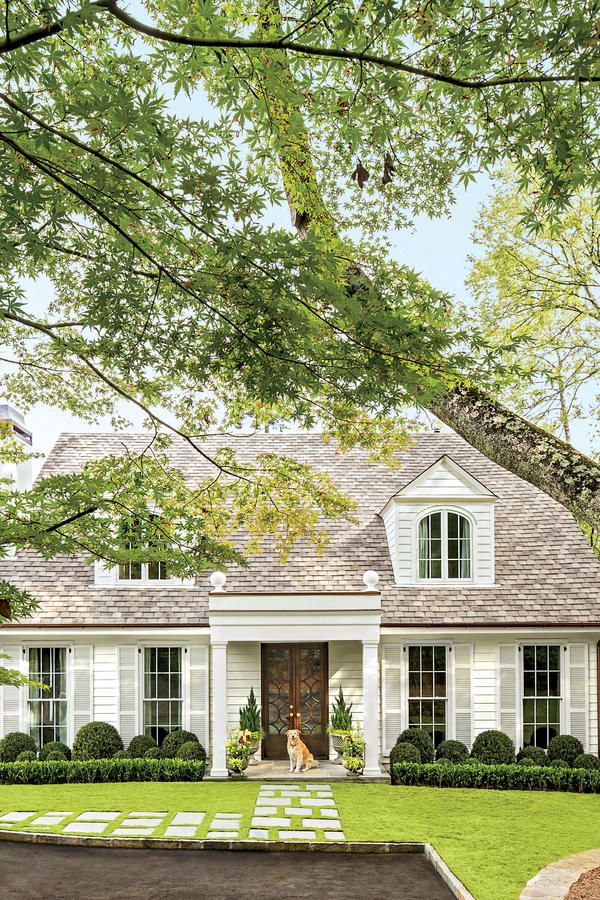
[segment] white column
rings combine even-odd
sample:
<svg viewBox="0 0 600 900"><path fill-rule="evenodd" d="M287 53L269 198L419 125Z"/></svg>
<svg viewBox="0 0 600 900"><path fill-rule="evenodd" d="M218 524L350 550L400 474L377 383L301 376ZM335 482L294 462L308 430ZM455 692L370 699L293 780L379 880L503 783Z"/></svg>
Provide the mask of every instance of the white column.
<svg viewBox="0 0 600 900"><path fill-rule="evenodd" d="M215 642L211 644L212 650L212 752L212 765L210 777L227 777L226 758L227 720L227 642Z"/></svg>
<svg viewBox="0 0 600 900"><path fill-rule="evenodd" d="M362 644L363 648L363 696L364 718L365 754L365 764L364 775L372 777L381 775L379 763L380 742L379 713L379 665L378 652L379 642L374 640L364 640Z"/></svg>

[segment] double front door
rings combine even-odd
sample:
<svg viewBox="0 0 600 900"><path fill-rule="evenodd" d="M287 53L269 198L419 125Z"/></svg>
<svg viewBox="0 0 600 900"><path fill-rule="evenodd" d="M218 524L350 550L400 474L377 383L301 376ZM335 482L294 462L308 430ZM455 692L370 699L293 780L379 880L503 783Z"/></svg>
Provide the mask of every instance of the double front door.
<svg viewBox="0 0 600 900"><path fill-rule="evenodd" d="M275 759L287 757L287 730L295 728L301 732L303 740L315 757L327 758L328 754L328 737L327 733L328 715L328 669L327 644L262 644L262 707L264 739L262 753L265 758Z"/></svg>

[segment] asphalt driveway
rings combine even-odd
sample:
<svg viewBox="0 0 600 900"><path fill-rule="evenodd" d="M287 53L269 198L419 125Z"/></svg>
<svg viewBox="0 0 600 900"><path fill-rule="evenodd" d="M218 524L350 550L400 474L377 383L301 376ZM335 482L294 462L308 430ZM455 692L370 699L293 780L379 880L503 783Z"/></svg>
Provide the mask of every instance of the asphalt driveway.
<svg viewBox="0 0 600 900"><path fill-rule="evenodd" d="M447 900L453 896L422 854L365 854L290 852L134 850L55 846L0 842L0 897L4 900L128 900L157 900L161 898L227 900L345 900L351 897L369 900Z"/></svg>

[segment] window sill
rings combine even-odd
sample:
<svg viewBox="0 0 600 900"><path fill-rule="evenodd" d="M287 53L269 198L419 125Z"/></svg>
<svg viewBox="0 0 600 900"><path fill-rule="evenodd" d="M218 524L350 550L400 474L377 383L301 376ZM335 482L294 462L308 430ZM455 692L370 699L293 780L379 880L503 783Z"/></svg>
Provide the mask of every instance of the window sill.
<svg viewBox="0 0 600 900"><path fill-rule="evenodd" d="M179 582L143 582L135 583L120 581L116 581L109 584L94 584L90 585L91 589L102 591L114 590L139 591L144 590L155 591L157 590L190 589L201 587L194 582L189 582L185 581Z"/></svg>

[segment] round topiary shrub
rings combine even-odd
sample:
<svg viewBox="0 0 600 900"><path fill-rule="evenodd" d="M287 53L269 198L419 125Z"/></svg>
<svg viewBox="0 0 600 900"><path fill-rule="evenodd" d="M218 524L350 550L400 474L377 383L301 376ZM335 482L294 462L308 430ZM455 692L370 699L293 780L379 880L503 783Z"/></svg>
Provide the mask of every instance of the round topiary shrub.
<svg viewBox="0 0 600 900"><path fill-rule="evenodd" d="M0 762L12 762L16 761L19 754L25 751L31 751L36 753L36 748L34 740L30 735L20 732L10 732L0 742Z"/></svg>
<svg viewBox="0 0 600 900"><path fill-rule="evenodd" d="M558 735L551 739L548 748L548 757L551 761L555 759L564 759L571 767L576 757L581 755L585 752L582 743L576 738L569 735Z"/></svg>
<svg viewBox="0 0 600 900"><path fill-rule="evenodd" d="M71 760L71 750L65 743L54 741L43 745L39 753L39 759L43 761L48 758L49 753L54 750L58 750L62 753L64 758L67 760Z"/></svg>
<svg viewBox="0 0 600 900"><path fill-rule="evenodd" d="M553 767L570 768L570 764L566 761L560 758L553 758L548 764Z"/></svg>
<svg viewBox="0 0 600 900"><path fill-rule="evenodd" d="M199 743L198 738L190 732L182 730L170 732L164 739L161 746L164 756L173 758L177 755L177 751L184 743L191 742Z"/></svg>
<svg viewBox="0 0 600 900"><path fill-rule="evenodd" d="M442 765L440 766L449 765L453 765L454 763L452 760L446 757L441 757L436 760L436 765Z"/></svg>
<svg viewBox="0 0 600 900"><path fill-rule="evenodd" d="M425 763L434 763L434 746L430 735L422 729L418 728L408 728L400 734L395 744L408 742L414 744L418 750L420 755L420 762Z"/></svg>
<svg viewBox="0 0 600 900"><path fill-rule="evenodd" d="M463 743L459 741L450 739L442 741L437 749L436 754L438 761L445 759L456 764L462 764L469 758L469 752L467 746Z"/></svg>
<svg viewBox="0 0 600 900"><path fill-rule="evenodd" d="M115 752L112 758L115 759L130 759L129 755L127 751L123 749L124 750L119 750Z"/></svg>
<svg viewBox="0 0 600 900"><path fill-rule="evenodd" d="M142 734L134 737L130 742L127 751L128 756L131 758L141 758L145 756L146 751L157 746L152 736Z"/></svg>
<svg viewBox="0 0 600 900"><path fill-rule="evenodd" d="M592 754L585 754L585 753L576 757L573 764L573 768L596 769L600 769L600 759Z"/></svg>
<svg viewBox="0 0 600 900"><path fill-rule="evenodd" d="M144 758L151 759L159 759L164 758L164 753L159 747L155 746L148 749L144 754Z"/></svg>
<svg viewBox="0 0 600 900"><path fill-rule="evenodd" d="M526 756L521 758L517 760L518 765L525 766L536 766L538 765L532 757Z"/></svg>
<svg viewBox="0 0 600 900"><path fill-rule="evenodd" d="M472 747L471 756L479 762L487 765L510 764L515 762L515 751L514 744L508 736L500 731L490 729L481 733L476 737Z"/></svg>
<svg viewBox="0 0 600 900"><path fill-rule="evenodd" d="M49 751L46 756L44 761L68 761L62 750L56 748Z"/></svg>
<svg viewBox="0 0 600 900"><path fill-rule="evenodd" d="M521 763L523 760L528 759L532 760L533 764L540 766L544 766L548 764L548 759L546 751L543 748L534 746L526 746L521 749L517 755L517 762Z"/></svg>
<svg viewBox="0 0 600 900"><path fill-rule="evenodd" d="M204 761L206 756L204 749L197 741L188 741L181 745L177 751L176 758L183 759Z"/></svg>
<svg viewBox="0 0 600 900"><path fill-rule="evenodd" d="M27 750L21 752L17 757L16 762L27 762L34 761L37 759L35 751Z"/></svg>
<svg viewBox="0 0 600 900"><path fill-rule="evenodd" d="M106 759L112 758L117 751L123 749L123 742L116 728L107 722L92 722L83 726L78 732L73 743L72 756L73 760Z"/></svg>
<svg viewBox="0 0 600 900"><path fill-rule="evenodd" d="M397 742L390 752L390 767L398 763L404 762L417 763L421 763L421 757L417 746L413 743L407 742Z"/></svg>

